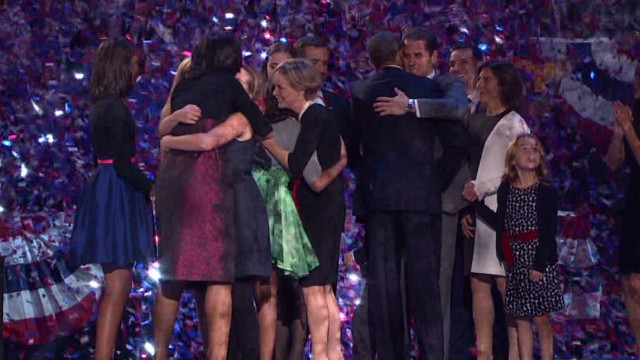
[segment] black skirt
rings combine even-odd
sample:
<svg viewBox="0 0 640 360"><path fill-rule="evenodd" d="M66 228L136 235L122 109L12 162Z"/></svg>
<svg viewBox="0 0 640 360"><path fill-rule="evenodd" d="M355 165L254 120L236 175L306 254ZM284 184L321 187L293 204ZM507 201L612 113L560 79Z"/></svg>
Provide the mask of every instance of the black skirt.
<svg viewBox="0 0 640 360"><path fill-rule="evenodd" d="M344 224L346 213L346 209L344 197L344 183L341 175L322 192L316 193L304 182L300 187L298 193L300 215L303 225L318 259L320 265L310 272L307 277L300 279L300 285L304 287L330 285L336 285L338 276L338 265L340 250L341 235L344 229Z"/></svg>

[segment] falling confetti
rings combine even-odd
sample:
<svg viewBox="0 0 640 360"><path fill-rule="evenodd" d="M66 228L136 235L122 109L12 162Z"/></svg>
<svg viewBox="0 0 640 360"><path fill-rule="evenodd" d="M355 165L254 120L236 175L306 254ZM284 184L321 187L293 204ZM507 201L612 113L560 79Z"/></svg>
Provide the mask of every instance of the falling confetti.
<svg viewBox="0 0 640 360"><path fill-rule="evenodd" d="M94 167L88 128L88 113L91 103L88 91L93 57L98 43L108 36L125 34L144 55L145 68L130 99L132 111L138 127L138 162L152 179L157 171L159 155L157 132L159 116L178 65L208 29L230 29L242 39L245 63L259 69L270 45L278 41L292 42L310 32L326 37L332 54L328 87L348 96L350 84L372 72L365 55L366 40L379 30L399 31L418 24L434 29L442 44L438 69L446 71L449 48L458 41L469 41L482 50L486 58L509 58L518 65L527 85L527 121L546 147L553 182L561 192L561 209L566 212L559 234L560 272L564 282L568 310L553 315L557 357L564 358L627 356L632 353L632 338L622 301L617 266L619 229L616 219L622 206L626 181L624 173L610 173L603 160L611 133L611 102L618 99L629 102L632 74L640 54L640 8L635 0L612 1L605 7L598 1L551 1L549 6L527 1L511 1L505 9L499 1L455 2L436 0L427 2L409 1L338 0L324 1L247 1L229 2L147 1L87 2L46 0L39 2L10 2L1 6L0 34L3 40L0 56L2 102L0 108L0 250L10 252L12 244L20 238L25 249L39 255L45 244L65 249L76 200ZM154 352L151 324L154 296L157 291L158 270L143 263L137 269L117 348L117 359L151 359ZM8 335L6 348L12 359L47 358L84 359L92 355L95 331L95 308L68 320L75 326L54 336L38 330L26 335L27 343ZM357 265L341 261L338 290L343 322L343 343L347 360L351 358L353 339L351 319L366 283ZM175 359L204 359L194 300L188 292L183 297L171 349ZM342 256L363 245L364 231L349 211L342 239ZM30 226L15 219L32 217L36 214L67 219L54 226L57 236L45 231L25 235L28 228L51 223L37 216ZM51 274L32 271L28 281L50 283ZM86 287L98 292L102 280L97 272L94 279L86 278ZM63 252L52 252L47 261L64 262ZM5 312L5 337L14 320ZM346 172L347 186L353 191L354 177Z"/></svg>

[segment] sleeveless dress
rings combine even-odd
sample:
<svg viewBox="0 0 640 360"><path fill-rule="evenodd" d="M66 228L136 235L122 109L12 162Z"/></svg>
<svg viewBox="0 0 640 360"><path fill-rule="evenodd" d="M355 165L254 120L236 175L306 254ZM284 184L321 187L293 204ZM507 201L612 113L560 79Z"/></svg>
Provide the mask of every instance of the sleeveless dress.
<svg viewBox="0 0 640 360"><path fill-rule="evenodd" d="M226 145L226 153L232 169L234 188L234 209L236 229L236 252L235 279L254 277L268 279L272 271L271 262L271 250L267 212L261 193L252 176L252 167L255 144L253 139L245 141L235 140Z"/></svg>
<svg viewBox="0 0 640 360"><path fill-rule="evenodd" d="M507 270L507 284L505 306L505 311L508 315L523 317L535 317L564 309L562 289L555 264L548 265L545 270L543 280L539 282L530 281L530 274L539 240L535 239L524 241L511 238L510 243L513 253L514 265ZM524 189L520 189L509 186L505 223L506 230L513 235L530 232L538 229L538 221L536 209L537 198L536 193L539 184Z"/></svg>
<svg viewBox="0 0 640 360"><path fill-rule="evenodd" d="M156 182L156 206L160 236L158 251L162 279L167 280L200 281L232 283L235 279L236 253L234 210L234 189L232 167L227 157L225 146L211 151L201 152L171 151L161 169ZM217 121L209 119L199 121L205 132L217 125Z"/></svg>
<svg viewBox="0 0 640 360"><path fill-rule="evenodd" d="M303 226L289 186L291 179L289 173L284 170L270 154L271 160L271 165L267 170L256 166L253 170L253 175L263 196L268 216L272 259L273 263L287 275L299 278L306 276L319 265L318 260ZM273 124L273 136L279 146L286 150L293 150L300 128L300 123L291 117L283 121Z"/></svg>

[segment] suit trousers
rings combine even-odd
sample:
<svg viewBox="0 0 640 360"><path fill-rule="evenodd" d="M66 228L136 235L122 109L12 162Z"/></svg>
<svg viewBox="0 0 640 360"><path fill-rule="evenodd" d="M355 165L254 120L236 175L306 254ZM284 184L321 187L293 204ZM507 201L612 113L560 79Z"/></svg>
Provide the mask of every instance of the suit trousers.
<svg viewBox="0 0 640 360"><path fill-rule="evenodd" d="M456 253L456 243L458 224L458 214L449 214L443 211L442 216L441 258L440 267L440 281L439 279L443 324L443 330L444 358L448 359L449 342L451 329L451 301L453 273Z"/></svg>
<svg viewBox="0 0 640 360"><path fill-rule="evenodd" d="M408 316L415 320L420 355L418 359L443 360L444 349L439 280L441 243L441 213L433 214L427 212L395 211L382 212L374 211L368 215L366 225L366 240L369 247L369 300L372 308L376 310L370 312L376 352L379 360L399 360L408 358L405 343L404 319ZM402 290L405 286L407 294L407 312L403 312ZM401 281L401 266L403 258L405 266L405 282Z"/></svg>
<svg viewBox="0 0 640 360"><path fill-rule="evenodd" d="M370 360L374 359L374 346L370 334L372 333L371 325L369 321L369 305L368 307L369 297L368 284L365 285L360 301L353 313L352 325L353 341L353 353L352 355L354 360Z"/></svg>
<svg viewBox="0 0 640 360"><path fill-rule="evenodd" d="M449 359L456 360L471 360L471 349L474 345L475 340L474 325L472 310L472 297L470 279L470 264L472 257L472 253L467 250L471 241L464 236L458 225L458 232L452 283L451 284L450 322L449 343L444 345L449 347Z"/></svg>

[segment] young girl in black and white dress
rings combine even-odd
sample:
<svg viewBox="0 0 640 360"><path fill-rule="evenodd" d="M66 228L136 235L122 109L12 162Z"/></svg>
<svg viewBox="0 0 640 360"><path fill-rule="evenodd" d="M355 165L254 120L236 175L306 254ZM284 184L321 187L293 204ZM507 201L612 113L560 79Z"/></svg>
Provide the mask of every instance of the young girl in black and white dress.
<svg viewBox="0 0 640 360"><path fill-rule="evenodd" d="M521 134L509 146L505 162L505 173L497 193L498 203L497 212L494 212L482 203L476 203L476 212L497 231L498 257L507 265L507 285L505 305L505 312L516 318L520 359L525 360L533 359L533 337L532 322L536 325L539 337L541 356L542 360L553 359L553 334L549 317L549 313L560 310L564 307L562 290L556 269L557 257L556 239L557 225L558 193L552 185L544 181L546 171L544 152L538 138L531 134Z"/></svg>

